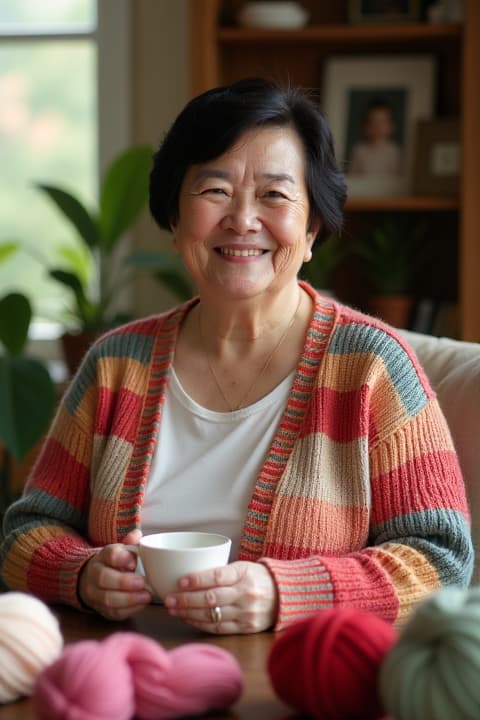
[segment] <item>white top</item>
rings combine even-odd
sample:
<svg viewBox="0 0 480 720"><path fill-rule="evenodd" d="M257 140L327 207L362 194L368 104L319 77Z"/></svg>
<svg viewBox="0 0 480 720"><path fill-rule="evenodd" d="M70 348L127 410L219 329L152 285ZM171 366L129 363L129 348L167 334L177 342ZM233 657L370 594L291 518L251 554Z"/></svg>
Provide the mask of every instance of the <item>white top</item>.
<svg viewBox="0 0 480 720"><path fill-rule="evenodd" d="M294 371L270 393L256 403L233 412L216 412L202 407L187 395L172 367L158 439L154 453L141 516L143 534L162 531L185 530L216 532L226 535L232 539L231 561L237 558L242 526L254 484L271 444L285 407L294 375Z"/></svg>

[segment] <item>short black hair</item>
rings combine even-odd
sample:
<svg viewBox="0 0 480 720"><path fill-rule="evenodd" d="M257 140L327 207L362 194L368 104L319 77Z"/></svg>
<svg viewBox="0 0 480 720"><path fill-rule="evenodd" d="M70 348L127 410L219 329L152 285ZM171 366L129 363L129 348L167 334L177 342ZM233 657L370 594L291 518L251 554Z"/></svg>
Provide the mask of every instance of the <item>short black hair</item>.
<svg viewBox="0 0 480 720"><path fill-rule="evenodd" d="M306 160L306 182L310 205L310 223L318 217L322 225L315 241L320 241L341 230L343 219L343 208L346 198L346 186L344 177L336 161L331 130L320 108L308 91L298 87L283 87L273 82L258 78L250 78L209 90L189 101L173 123L153 158L153 166L150 176L150 212L160 228L169 229L178 218L179 195L184 176L190 166L215 159L231 148L241 135L252 128L266 126L289 126L297 132L303 144Z"/></svg>

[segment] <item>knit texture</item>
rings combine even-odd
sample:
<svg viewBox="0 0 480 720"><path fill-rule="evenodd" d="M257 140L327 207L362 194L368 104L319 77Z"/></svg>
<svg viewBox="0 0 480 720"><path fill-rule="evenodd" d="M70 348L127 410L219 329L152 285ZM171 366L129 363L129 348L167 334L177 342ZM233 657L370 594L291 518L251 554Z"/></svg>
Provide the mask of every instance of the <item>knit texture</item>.
<svg viewBox="0 0 480 720"><path fill-rule="evenodd" d="M459 465L447 425L434 394L411 349L392 328L371 317L324 298L302 282L316 304L284 414L257 478L244 522L239 559L264 562L277 580L279 603L277 629L327 607L346 606L373 612L390 622L402 622L416 603L442 584L469 584L473 562L468 509ZM174 310L118 328L101 338L89 352L60 406L43 449L28 479L24 496L9 509L4 522L5 539L1 547L2 577L8 588L30 591L46 600L80 606L76 593L78 574L83 564L104 544L121 541L128 532L140 525L140 512L158 431L179 326L197 298Z"/></svg>

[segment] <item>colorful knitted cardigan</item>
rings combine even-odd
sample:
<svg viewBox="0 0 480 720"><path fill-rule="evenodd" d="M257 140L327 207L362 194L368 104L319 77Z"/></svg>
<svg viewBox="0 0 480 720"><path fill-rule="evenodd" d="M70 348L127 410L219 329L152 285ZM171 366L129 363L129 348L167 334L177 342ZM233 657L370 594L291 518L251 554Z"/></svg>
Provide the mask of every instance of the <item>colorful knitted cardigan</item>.
<svg viewBox="0 0 480 720"><path fill-rule="evenodd" d="M284 414L257 480L244 522L239 559L265 562L276 580L279 599L277 628L327 607L347 605L371 611L391 622L401 622L420 599L443 584L468 584L473 562L468 510L461 474L449 431L434 394L413 353L393 329L368 316L319 296L305 284L316 305ZM63 399L41 453L29 477L24 494L6 513L1 559L2 580L8 588L29 591L48 601L78 606L77 581L81 567L102 545L119 541L132 529L140 526L140 512L161 417L177 334L183 317L197 299L167 313L135 322L107 334L93 346Z"/></svg>

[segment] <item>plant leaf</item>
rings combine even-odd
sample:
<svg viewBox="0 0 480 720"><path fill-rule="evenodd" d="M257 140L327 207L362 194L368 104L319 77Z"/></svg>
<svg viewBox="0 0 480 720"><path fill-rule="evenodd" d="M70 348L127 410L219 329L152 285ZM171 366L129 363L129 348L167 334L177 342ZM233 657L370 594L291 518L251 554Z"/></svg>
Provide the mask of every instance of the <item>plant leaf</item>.
<svg viewBox="0 0 480 720"><path fill-rule="evenodd" d="M129 149L116 158L108 170L104 180L101 193L99 218L101 242L102 247L107 254L111 253L120 237L134 221L146 203L148 195L149 174L152 160L152 149L146 145Z"/></svg>
<svg viewBox="0 0 480 720"><path fill-rule="evenodd" d="M99 247L99 236L97 222L90 214L84 205L73 195L61 188L45 184L39 183L36 186L41 190L46 193L56 206L71 223L85 243L89 248L93 249Z"/></svg>
<svg viewBox="0 0 480 720"><path fill-rule="evenodd" d="M83 245L79 247L74 247L62 245L57 248L59 257L65 259L66 270L71 272L78 277L83 287L87 287L93 272L95 261L90 250L87 250Z"/></svg>
<svg viewBox="0 0 480 720"><path fill-rule="evenodd" d="M54 279L62 283L68 287L74 292L76 296L81 296L85 297L84 289L83 288L82 283L79 277L73 273L59 268L50 269L49 273Z"/></svg>
<svg viewBox="0 0 480 720"><path fill-rule="evenodd" d="M0 300L0 341L8 353L12 355L17 355L21 353L26 344L28 337L28 331L32 314L32 310L30 302L26 296L20 293L9 293Z"/></svg>
<svg viewBox="0 0 480 720"><path fill-rule="evenodd" d="M21 461L47 429L53 414L55 399L55 391L53 382L47 369L40 361L33 358L22 356L0 356L0 406L3 410L0 414L0 438L7 451L11 452L17 460Z"/></svg>
<svg viewBox="0 0 480 720"><path fill-rule="evenodd" d="M19 248L19 243L15 241L0 244L0 262L4 262L12 255L16 253Z"/></svg>
<svg viewBox="0 0 480 720"><path fill-rule="evenodd" d="M89 328L93 324L95 324L99 310L96 305L89 300L86 294L80 278L74 273L56 268L49 271L51 277L65 285L73 292L75 298L77 309L77 314L82 324L85 328Z"/></svg>

